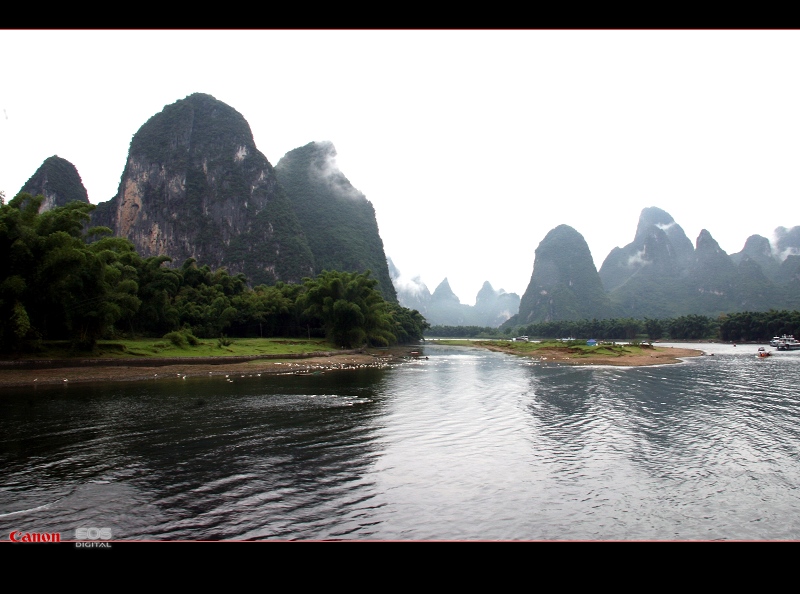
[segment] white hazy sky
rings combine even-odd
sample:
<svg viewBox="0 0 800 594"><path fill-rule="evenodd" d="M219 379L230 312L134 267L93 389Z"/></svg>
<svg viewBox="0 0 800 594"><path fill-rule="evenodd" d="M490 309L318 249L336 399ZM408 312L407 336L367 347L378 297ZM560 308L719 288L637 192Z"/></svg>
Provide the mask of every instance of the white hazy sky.
<svg viewBox="0 0 800 594"><path fill-rule="evenodd" d="M419 275L432 292L446 276L462 303L473 304L483 281L522 296L530 279L536 247L551 229L565 223L585 237L598 270L611 249L631 242L641 209L654 205L670 213L693 242L705 227L728 254L738 252L752 233L770 237L775 227L800 225L800 30L137 30L0 30L0 189L11 199L48 156L57 155L74 163L94 204L115 195L132 137L147 120L168 105L195 92L207 93L238 110L250 124L257 147L274 166L286 152L312 141L330 140L337 149L339 169L373 204L387 255L407 278Z"/></svg>

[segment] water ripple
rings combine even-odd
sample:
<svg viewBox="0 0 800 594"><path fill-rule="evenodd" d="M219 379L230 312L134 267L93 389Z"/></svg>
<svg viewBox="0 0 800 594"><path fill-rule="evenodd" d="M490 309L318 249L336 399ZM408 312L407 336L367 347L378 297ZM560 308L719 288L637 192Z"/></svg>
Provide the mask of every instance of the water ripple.
<svg viewBox="0 0 800 594"><path fill-rule="evenodd" d="M793 353L760 361L743 346L711 345L706 356L652 368L575 367L540 364L500 353L425 346L427 359L387 369L303 377L242 378L234 384L198 379L191 388L172 382L77 389L10 393L0 400L0 530L29 529L60 531L67 537L79 526L110 526L120 539L260 540L447 539L487 540L686 539L800 539L800 357Z"/></svg>

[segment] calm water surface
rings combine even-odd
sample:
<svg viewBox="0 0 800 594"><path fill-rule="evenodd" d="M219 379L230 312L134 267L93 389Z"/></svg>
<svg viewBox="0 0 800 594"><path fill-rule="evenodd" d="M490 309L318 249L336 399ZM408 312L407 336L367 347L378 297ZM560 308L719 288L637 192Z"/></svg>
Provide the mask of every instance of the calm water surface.
<svg viewBox="0 0 800 594"><path fill-rule="evenodd" d="M393 367L297 376L172 379L2 391L0 401L0 531L57 532L71 540L77 527L111 527L115 540L625 540L800 540L800 351L777 353L765 360L755 357L756 345L699 345L708 354L679 364L645 368L569 367L475 349L427 345L422 359Z"/></svg>

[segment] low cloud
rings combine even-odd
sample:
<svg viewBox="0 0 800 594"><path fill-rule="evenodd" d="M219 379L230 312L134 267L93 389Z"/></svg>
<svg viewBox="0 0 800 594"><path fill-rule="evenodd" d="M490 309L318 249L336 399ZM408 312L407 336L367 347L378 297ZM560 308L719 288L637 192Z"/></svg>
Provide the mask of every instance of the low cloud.
<svg viewBox="0 0 800 594"><path fill-rule="evenodd" d="M628 267L639 266L643 266L648 264L650 262L645 258L646 254L646 250L642 249L635 254L629 257L626 264Z"/></svg>
<svg viewBox="0 0 800 594"><path fill-rule="evenodd" d="M364 194L353 187L350 182L339 169L336 160L337 153L333 144L329 141L316 142L322 153L322 158L315 161L312 165L310 174L316 176L317 180L328 185L335 193L341 197L353 200L365 198Z"/></svg>
<svg viewBox="0 0 800 594"><path fill-rule="evenodd" d="M784 250L777 254L779 259L783 261L790 256L795 255L800 255L800 249L793 247L788 247L784 249Z"/></svg>
<svg viewBox="0 0 800 594"><path fill-rule="evenodd" d="M786 227L779 227L774 230L770 243L773 255L781 261L783 261L788 257L794 255L800 255L800 245L785 245L788 243L797 243L798 237L798 228L787 229Z"/></svg>
<svg viewBox="0 0 800 594"><path fill-rule="evenodd" d="M402 274L399 270L393 263L391 258L387 258L388 267L391 279L398 293L403 293L410 296L418 296L422 294L429 294L430 292L426 285L421 281L421 277L418 275L412 277Z"/></svg>

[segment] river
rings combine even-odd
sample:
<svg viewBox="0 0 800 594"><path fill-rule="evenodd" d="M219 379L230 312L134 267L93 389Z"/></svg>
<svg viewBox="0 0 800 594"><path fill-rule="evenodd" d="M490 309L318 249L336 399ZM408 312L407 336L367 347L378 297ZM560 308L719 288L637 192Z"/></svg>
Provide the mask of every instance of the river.
<svg viewBox="0 0 800 594"><path fill-rule="evenodd" d="M678 364L635 368L566 366L472 348L426 345L421 358L391 367L302 375L193 378L13 389L0 393L0 536L14 531L56 533L70 541L78 528L106 528L118 541L277 540L797 540L800 530L800 351L781 352L760 360L753 345L702 344L706 354Z"/></svg>

